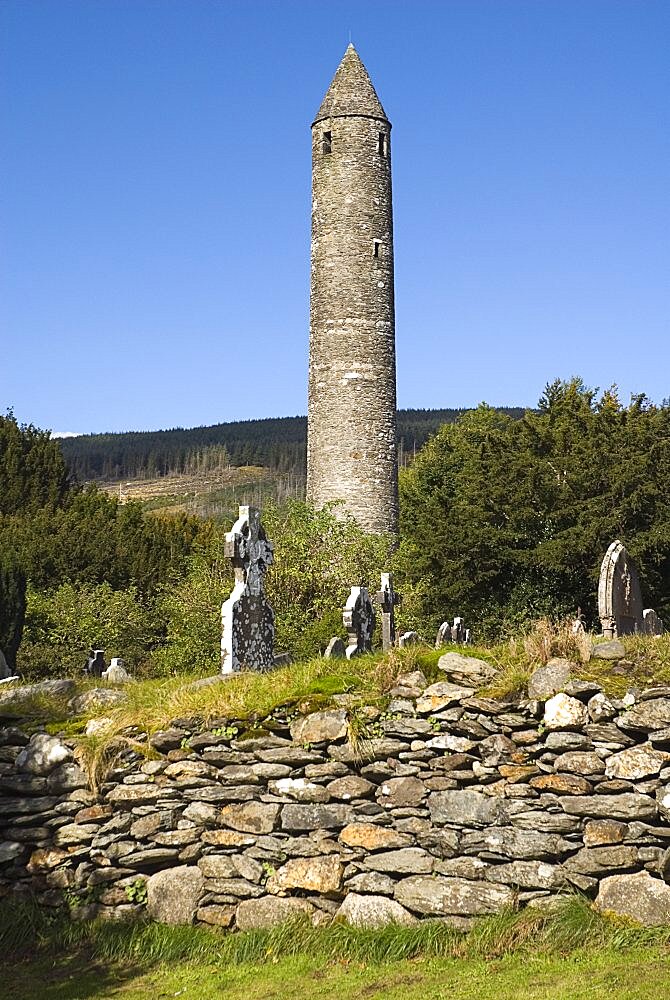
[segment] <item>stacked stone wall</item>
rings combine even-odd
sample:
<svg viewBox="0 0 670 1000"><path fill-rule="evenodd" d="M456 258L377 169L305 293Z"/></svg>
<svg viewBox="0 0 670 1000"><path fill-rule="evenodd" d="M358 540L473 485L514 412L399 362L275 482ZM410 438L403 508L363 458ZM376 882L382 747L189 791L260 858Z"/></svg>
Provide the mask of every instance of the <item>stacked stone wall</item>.
<svg viewBox="0 0 670 1000"><path fill-rule="evenodd" d="M69 906L74 918L143 916L146 886L149 916L167 922L195 922L239 929L269 925L301 912L321 923L337 917L369 925L437 917L466 928L474 917L511 907L548 905L557 895L578 890L605 903L617 892L660 901L653 920L670 920L670 689L656 688L616 702L589 682L570 681L547 699L498 701L477 696L472 686L450 679L429 685L420 671L399 677L387 712L348 704L302 717L273 718L265 731L244 732L242 723L219 719L205 728L197 719L179 719L147 742L152 759L127 748L96 795L75 760L73 742L7 725L0 729L0 867L3 893L35 893L45 906ZM351 713L368 728L354 745L349 738Z"/></svg>

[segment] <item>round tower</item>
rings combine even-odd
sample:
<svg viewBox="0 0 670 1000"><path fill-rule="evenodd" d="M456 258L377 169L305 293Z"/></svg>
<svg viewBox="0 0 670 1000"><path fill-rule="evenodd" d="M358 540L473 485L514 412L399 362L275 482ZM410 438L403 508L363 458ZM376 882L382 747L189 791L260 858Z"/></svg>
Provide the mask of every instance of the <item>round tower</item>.
<svg viewBox="0 0 670 1000"><path fill-rule="evenodd" d="M390 123L355 48L349 44L312 126L312 214L307 496L317 507L339 499L364 529L371 532L397 532L398 512L396 431L396 385Z"/></svg>

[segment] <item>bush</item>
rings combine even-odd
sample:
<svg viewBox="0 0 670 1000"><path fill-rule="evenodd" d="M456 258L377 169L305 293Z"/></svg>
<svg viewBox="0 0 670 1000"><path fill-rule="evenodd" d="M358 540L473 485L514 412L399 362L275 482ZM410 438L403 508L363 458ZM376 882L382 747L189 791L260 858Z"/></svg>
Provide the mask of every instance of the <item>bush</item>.
<svg viewBox="0 0 670 1000"><path fill-rule="evenodd" d="M302 501L288 500L281 504L267 504L263 511L263 525L274 546L274 564L268 572L266 591L275 612L276 650L288 652L297 659L305 659L323 652L332 635L343 634L342 609L350 587L365 581L375 589L389 552L388 537L366 535L350 517L339 519L330 507L318 512ZM229 595L234 581L230 561L223 556L225 526L213 526L190 560L187 576L174 587L163 589L161 612L167 622L167 643L152 659L159 673L175 673L184 670L218 671L221 630L220 613L222 603Z"/></svg>
<svg viewBox="0 0 670 1000"><path fill-rule="evenodd" d="M67 582L49 593L29 589L24 638L17 664L21 673L30 678L81 672L89 647L106 649L107 658L121 655L131 669L141 668L147 661L151 650L163 639L164 626L152 602L143 599L134 586L121 590L113 590L108 583L76 585Z"/></svg>

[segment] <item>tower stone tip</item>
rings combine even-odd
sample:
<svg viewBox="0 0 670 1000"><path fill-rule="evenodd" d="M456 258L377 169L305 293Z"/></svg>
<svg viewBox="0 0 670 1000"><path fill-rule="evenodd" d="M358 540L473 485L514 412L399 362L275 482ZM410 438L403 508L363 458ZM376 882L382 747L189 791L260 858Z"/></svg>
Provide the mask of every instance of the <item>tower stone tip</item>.
<svg viewBox="0 0 670 1000"><path fill-rule="evenodd" d="M315 118L315 123L325 118L355 115L376 118L388 122L387 117L365 67L352 43L350 42L338 67Z"/></svg>

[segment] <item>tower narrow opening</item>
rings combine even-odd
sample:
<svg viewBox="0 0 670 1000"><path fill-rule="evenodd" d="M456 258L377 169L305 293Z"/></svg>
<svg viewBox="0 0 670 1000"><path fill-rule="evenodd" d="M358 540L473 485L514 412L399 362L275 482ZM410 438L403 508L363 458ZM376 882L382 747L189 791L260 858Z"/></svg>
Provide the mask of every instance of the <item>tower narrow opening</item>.
<svg viewBox="0 0 670 1000"><path fill-rule="evenodd" d="M378 135L378 152L379 156L383 157L387 157L387 135L381 131Z"/></svg>
<svg viewBox="0 0 670 1000"><path fill-rule="evenodd" d="M373 242L373 257L376 259L380 259L382 252L382 241L375 239Z"/></svg>
<svg viewBox="0 0 670 1000"><path fill-rule="evenodd" d="M322 134L322 154L330 154L332 151L332 135L331 131L324 131Z"/></svg>

